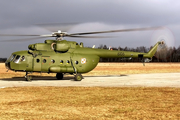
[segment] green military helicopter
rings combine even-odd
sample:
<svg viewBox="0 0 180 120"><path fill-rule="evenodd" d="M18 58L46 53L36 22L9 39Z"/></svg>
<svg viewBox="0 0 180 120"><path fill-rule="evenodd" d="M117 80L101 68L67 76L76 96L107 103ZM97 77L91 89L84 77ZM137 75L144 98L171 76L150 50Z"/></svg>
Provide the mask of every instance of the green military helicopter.
<svg viewBox="0 0 180 120"><path fill-rule="evenodd" d="M83 78L82 73L86 73L92 70L96 67L98 63L100 58L140 58L145 62L150 62L157 49L158 45L163 44L163 42L161 41L157 42L154 46L148 53L132 52L128 51L110 50L91 48L84 47L82 41L79 45L77 42L73 41L67 41L62 39L65 37L78 37L82 38L99 37L103 37L101 36L85 36L85 35L105 33L118 32L139 31L148 30L159 29L159 27L152 27L148 28L129 29L117 30L104 31L94 32L90 32L78 33L68 34L65 32L60 32L62 31L55 32L49 35L18 35L0 34L0 36L27 36L50 37L56 37L56 40L47 40L46 39L44 43L41 43L31 44L28 46L29 50L14 52L5 63L6 68L9 70L17 71L26 72L25 78L28 82L32 80L32 77L28 74L33 72L48 73L56 73L56 78L59 80L63 79L64 74L67 73L74 75L76 81L81 81Z"/></svg>

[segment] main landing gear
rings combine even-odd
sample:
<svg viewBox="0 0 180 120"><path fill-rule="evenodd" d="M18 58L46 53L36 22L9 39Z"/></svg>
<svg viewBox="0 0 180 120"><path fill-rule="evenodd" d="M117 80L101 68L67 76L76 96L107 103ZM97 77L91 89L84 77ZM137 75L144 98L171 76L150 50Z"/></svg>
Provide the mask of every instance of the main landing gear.
<svg viewBox="0 0 180 120"><path fill-rule="evenodd" d="M84 78L83 77L80 73L78 73L76 74L74 79L76 80L74 81L80 81Z"/></svg>
<svg viewBox="0 0 180 120"><path fill-rule="evenodd" d="M83 77L80 73L78 73L75 75L74 76L75 81L80 81L84 78ZM64 74L62 73L58 73L57 72L56 77L58 80L62 80L64 76Z"/></svg>
<svg viewBox="0 0 180 120"><path fill-rule="evenodd" d="M58 80L62 80L64 75L62 74L64 73L58 73L57 72L56 77Z"/></svg>

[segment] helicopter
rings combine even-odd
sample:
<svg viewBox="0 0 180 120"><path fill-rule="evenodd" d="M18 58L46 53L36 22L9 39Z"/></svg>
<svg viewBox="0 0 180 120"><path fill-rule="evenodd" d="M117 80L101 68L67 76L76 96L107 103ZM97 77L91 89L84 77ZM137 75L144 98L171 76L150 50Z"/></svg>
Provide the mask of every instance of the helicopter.
<svg viewBox="0 0 180 120"><path fill-rule="evenodd" d="M100 36L88 36L86 35L95 34L107 33L118 32L139 31L159 29L161 27L151 27L147 28L126 29L116 30L102 31L92 32L88 32L68 34L67 32L61 32L60 30L57 32L53 32L52 34L46 35L22 35L4 34L0 34L0 36L23 36L54 37L57 39L55 40L45 40L44 43L39 43L31 44L28 46L28 50L13 52L11 56L9 57L5 63L6 68L9 70L15 71L26 72L25 79L27 81L31 81L33 77L28 74L35 72L44 73L56 73L56 77L58 80L62 80L64 76L64 74L68 73L75 76L74 77L75 81L81 81L83 78L82 74L85 73L89 72L94 69L97 65L101 57L102 58L129 58L127 59L135 58L139 58L144 62L149 62L153 59L152 58L156 52L158 46L164 44L164 42L162 41L157 42L150 50L148 53L134 52L129 51L111 50L93 48L85 47L84 46L82 42L79 45L77 42L73 41L69 41L62 39L65 37L72 37L87 38L102 37Z"/></svg>

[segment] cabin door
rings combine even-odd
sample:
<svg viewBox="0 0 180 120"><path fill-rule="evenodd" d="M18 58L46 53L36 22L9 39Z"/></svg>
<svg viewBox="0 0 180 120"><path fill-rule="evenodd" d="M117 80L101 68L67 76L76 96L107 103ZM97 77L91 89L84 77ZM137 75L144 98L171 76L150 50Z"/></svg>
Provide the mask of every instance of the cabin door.
<svg viewBox="0 0 180 120"><path fill-rule="evenodd" d="M38 57L33 58L33 71L38 71L36 72L41 71L41 65L42 61L41 60L41 56L36 56Z"/></svg>
<svg viewBox="0 0 180 120"><path fill-rule="evenodd" d="M32 60L33 60L32 56L29 55L25 57L25 61L27 61L26 71L30 72L33 71L32 64Z"/></svg>

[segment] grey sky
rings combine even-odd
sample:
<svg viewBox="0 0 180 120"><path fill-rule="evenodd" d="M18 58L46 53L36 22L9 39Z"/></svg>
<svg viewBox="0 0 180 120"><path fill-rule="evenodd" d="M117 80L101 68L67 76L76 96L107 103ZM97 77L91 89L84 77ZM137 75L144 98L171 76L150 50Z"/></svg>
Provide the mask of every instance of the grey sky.
<svg viewBox="0 0 180 120"><path fill-rule="evenodd" d="M115 38L95 39L80 39L66 38L64 39L80 42L84 42L85 46L89 46L96 45L97 48L101 44L105 44L109 46L119 47L118 46L124 47L127 46L131 47L146 46L148 47L154 44L158 39L165 39L172 46L178 47L180 44L180 33L179 35L180 27L180 1L176 0L25 0L0 0L0 33L23 34L47 34L52 32L37 26L34 24L51 23L82 23L75 26L75 27L68 31L69 33L78 32L83 32L104 30L119 29L133 28L155 26L164 26L168 27L164 30L158 31L145 31L107 34L105 35L116 36ZM27 50L28 45L35 43L44 42L44 39L36 40L24 42L0 42L0 57L8 57L12 52L22 50ZM4 37L0 37L0 40L18 39L20 38Z"/></svg>

